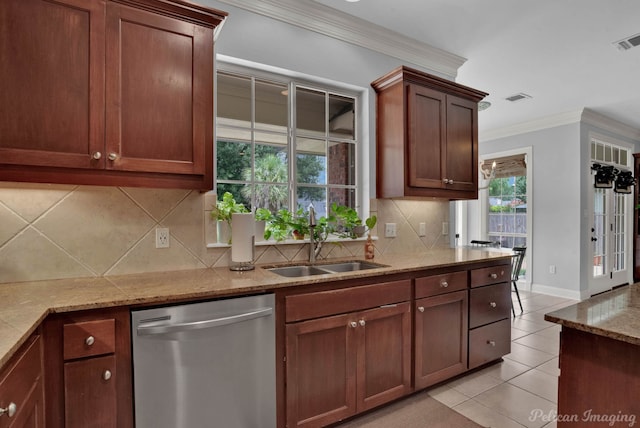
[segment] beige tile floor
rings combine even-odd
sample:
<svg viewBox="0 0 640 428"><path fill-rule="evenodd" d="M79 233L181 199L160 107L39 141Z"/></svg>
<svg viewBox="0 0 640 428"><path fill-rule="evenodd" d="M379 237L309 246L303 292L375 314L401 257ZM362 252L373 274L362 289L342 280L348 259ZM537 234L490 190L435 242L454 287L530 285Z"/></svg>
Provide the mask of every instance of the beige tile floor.
<svg viewBox="0 0 640 428"><path fill-rule="evenodd" d="M543 314L577 302L572 300L528 292L520 290L524 313L520 314L514 292L513 297L516 309L516 316L512 321L512 342L511 353L505 356L503 361L440 386L429 392L431 396L481 425L485 427L502 428L555 428L556 424L553 418L557 409L557 385L560 326L544 320Z"/></svg>

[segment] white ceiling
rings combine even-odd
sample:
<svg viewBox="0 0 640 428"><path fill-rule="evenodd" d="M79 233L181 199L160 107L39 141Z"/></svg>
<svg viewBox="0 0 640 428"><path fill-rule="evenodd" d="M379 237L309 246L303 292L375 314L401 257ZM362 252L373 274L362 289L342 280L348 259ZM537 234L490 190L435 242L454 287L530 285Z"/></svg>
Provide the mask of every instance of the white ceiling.
<svg viewBox="0 0 640 428"><path fill-rule="evenodd" d="M318 3L357 17L467 59L458 71L457 82L491 93L486 99L493 105L479 115L480 132L492 131L587 108L640 130L640 46L621 53L611 44L616 41L640 33L640 0L630 0L367 0L351 3L344 0L314 0ZM520 92L530 95L531 99L513 103L503 99Z"/></svg>

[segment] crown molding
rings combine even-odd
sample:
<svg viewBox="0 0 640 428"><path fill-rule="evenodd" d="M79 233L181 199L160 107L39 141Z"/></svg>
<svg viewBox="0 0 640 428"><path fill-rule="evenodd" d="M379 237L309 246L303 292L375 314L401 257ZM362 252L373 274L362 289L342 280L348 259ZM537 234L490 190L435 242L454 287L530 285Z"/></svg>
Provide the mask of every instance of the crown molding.
<svg viewBox="0 0 640 428"><path fill-rule="evenodd" d="M601 129L636 141L640 141L640 130L596 112L590 109L585 108L583 111L581 120L585 123L592 125Z"/></svg>
<svg viewBox="0 0 640 428"><path fill-rule="evenodd" d="M219 0L220 2L312 31L420 66L455 81L459 67L463 65L466 59L416 40L367 21L310 0Z"/></svg>
<svg viewBox="0 0 640 428"><path fill-rule="evenodd" d="M552 115L528 121L510 126L479 132L479 141L481 142L494 140L498 139L554 127L580 122L582 117L583 109Z"/></svg>
<svg viewBox="0 0 640 428"><path fill-rule="evenodd" d="M548 116L529 121L506 127L479 132L479 141L484 142L512 136L579 122L591 125L603 130L640 142L640 130L618 121L586 108L576 110Z"/></svg>

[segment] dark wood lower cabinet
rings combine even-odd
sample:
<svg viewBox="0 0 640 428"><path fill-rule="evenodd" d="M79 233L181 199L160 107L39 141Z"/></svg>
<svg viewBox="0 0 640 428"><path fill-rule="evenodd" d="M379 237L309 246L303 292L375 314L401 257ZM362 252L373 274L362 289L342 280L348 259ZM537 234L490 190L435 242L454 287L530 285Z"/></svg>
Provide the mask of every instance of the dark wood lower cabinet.
<svg viewBox="0 0 640 428"><path fill-rule="evenodd" d="M468 310L468 291L466 290L416 300L415 323L415 357L414 361L415 369L415 388L419 389L429 386L459 374L467 370Z"/></svg>
<svg viewBox="0 0 640 428"><path fill-rule="evenodd" d="M44 428L44 394L42 368L43 370L41 337L37 335L30 338L22 348L0 373L0 407L8 413L0 415L0 428Z"/></svg>
<svg viewBox="0 0 640 428"><path fill-rule="evenodd" d="M133 428L133 400L129 308L118 308L50 315L43 323L44 350L45 354L46 426L50 428L62 427L67 428Z"/></svg>
<svg viewBox="0 0 640 428"><path fill-rule="evenodd" d="M606 337L569 328L563 327L561 332L559 364L560 374L558 381L558 427L605 427L609 426L622 427L634 426L640 415L640 346Z"/></svg>
<svg viewBox="0 0 640 428"><path fill-rule="evenodd" d="M411 389L411 309L409 301L369 310L289 324L286 328L287 344L286 348L287 404L287 427L321 427L339 421L407 394Z"/></svg>
<svg viewBox="0 0 640 428"><path fill-rule="evenodd" d="M65 428L86 428L87 421L91 421L91 425L97 427L117 427L117 393L115 380L116 372L116 363L114 355L84 359L64 363L64 394L66 406L65 411Z"/></svg>

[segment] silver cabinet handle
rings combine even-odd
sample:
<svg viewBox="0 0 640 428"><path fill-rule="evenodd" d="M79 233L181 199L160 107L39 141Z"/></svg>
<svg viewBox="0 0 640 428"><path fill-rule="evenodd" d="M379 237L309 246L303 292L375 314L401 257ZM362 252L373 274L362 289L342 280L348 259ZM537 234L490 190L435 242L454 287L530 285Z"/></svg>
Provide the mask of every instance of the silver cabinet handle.
<svg viewBox="0 0 640 428"><path fill-rule="evenodd" d="M419 312L424 312L425 310L425 308L421 306L417 308Z"/></svg>
<svg viewBox="0 0 640 428"><path fill-rule="evenodd" d="M270 316L273 312L273 308L269 307L249 312L213 319L209 319L182 323L153 325L144 325L140 324L137 328L137 332L138 336L163 334L203 329L217 327L241 322L262 317Z"/></svg>
<svg viewBox="0 0 640 428"><path fill-rule="evenodd" d="M354 321L353 321L351 322L350 323L350 327L355 328L356 328L358 324Z"/></svg>
<svg viewBox="0 0 640 428"><path fill-rule="evenodd" d="M365 326L366 323L365 320L360 320L359 322L360 326Z"/></svg>
<svg viewBox="0 0 640 428"><path fill-rule="evenodd" d="M449 179L448 184L454 184L454 180L453 179Z"/></svg>
<svg viewBox="0 0 640 428"><path fill-rule="evenodd" d="M443 182L444 184L448 184L448 180L449 181L447 178L443 178Z"/></svg>
<svg viewBox="0 0 640 428"><path fill-rule="evenodd" d="M6 408L0 408L0 416L2 416L6 414L9 418L13 417L17 412L17 406L15 403L11 402Z"/></svg>
<svg viewBox="0 0 640 428"><path fill-rule="evenodd" d="M112 375L112 373L109 369L105 370L102 376L103 380L107 381L111 379Z"/></svg>
<svg viewBox="0 0 640 428"><path fill-rule="evenodd" d="M119 156L115 153L111 153L108 155L108 159L111 161L115 161L118 157Z"/></svg>
<svg viewBox="0 0 640 428"><path fill-rule="evenodd" d="M495 347L496 346L496 342L492 340L489 340L488 339L487 344L493 347Z"/></svg>
<svg viewBox="0 0 640 428"><path fill-rule="evenodd" d="M495 279L499 278L497 277L499 276L495 273L491 273L490 276L490 278Z"/></svg>
<svg viewBox="0 0 640 428"><path fill-rule="evenodd" d="M492 308L496 308L497 307L497 303L495 302L490 302L489 304Z"/></svg>
<svg viewBox="0 0 640 428"><path fill-rule="evenodd" d="M101 159L102 156L101 152L94 152L92 156L92 157L94 160L98 160Z"/></svg>
<svg viewBox="0 0 640 428"><path fill-rule="evenodd" d="M449 287L447 286L449 285L447 281L442 281L440 284L441 287L445 288Z"/></svg>
<svg viewBox="0 0 640 428"><path fill-rule="evenodd" d="M92 346L95 342L95 338L92 336L88 336L85 340L85 344L88 346Z"/></svg>

